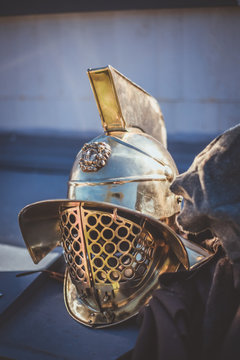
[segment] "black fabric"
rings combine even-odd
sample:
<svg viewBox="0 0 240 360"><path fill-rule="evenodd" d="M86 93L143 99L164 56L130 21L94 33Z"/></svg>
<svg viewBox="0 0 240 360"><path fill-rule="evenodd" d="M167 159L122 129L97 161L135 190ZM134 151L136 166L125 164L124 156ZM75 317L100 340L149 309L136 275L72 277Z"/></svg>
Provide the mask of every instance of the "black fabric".
<svg viewBox="0 0 240 360"><path fill-rule="evenodd" d="M120 360L176 360L211 360L240 359L240 264L232 265L220 246L215 255L193 270L160 275L160 289L155 291L149 305L143 309L141 329L134 349L121 357Z"/></svg>

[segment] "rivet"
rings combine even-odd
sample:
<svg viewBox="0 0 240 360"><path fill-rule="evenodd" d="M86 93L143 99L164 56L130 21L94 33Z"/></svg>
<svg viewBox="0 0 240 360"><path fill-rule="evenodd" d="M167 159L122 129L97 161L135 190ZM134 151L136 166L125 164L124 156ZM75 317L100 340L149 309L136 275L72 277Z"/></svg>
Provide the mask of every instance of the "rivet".
<svg viewBox="0 0 240 360"><path fill-rule="evenodd" d="M107 302L109 299L110 298L109 295L105 295L103 299L103 302Z"/></svg>
<svg viewBox="0 0 240 360"><path fill-rule="evenodd" d="M181 196L177 196L177 202L178 204L182 202L183 201L183 197Z"/></svg>

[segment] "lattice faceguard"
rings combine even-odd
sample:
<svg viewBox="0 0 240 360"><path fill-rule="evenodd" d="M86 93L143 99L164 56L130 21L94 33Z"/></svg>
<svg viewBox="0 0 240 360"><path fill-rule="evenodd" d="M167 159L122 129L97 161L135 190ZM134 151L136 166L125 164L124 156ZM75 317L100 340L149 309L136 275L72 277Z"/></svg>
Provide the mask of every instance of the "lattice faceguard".
<svg viewBox="0 0 240 360"><path fill-rule="evenodd" d="M68 208L61 206L60 213L62 240L67 266L64 289L66 307L71 315L78 321L90 326L102 327L118 323L136 314L143 305L149 300L150 292L156 287L159 274L166 271L176 271L182 261L187 267L187 256L185 259L185 251L179 240L170 229L159 223L154 225L145 217L127 210L109 206L105 207L101 205L97 207L85 204Z"/></svg>
<svg viewBox="0 0 240 360"><path fill-rule="evenodd" d="M38 263L53 249L58 245L62 245L67 265L64 283L64 296L66 306L71 316L78 321L88 326L103 327L113 325L123 321L137 314L141 307L149 301L153 290L157 287L159 274L169 271L176 271L182 263L185 268L189 267L188 256L184 246L176 233L165 224L158 221L152 217L112 204L98 202L63 200L47 200L28 205L19 213L19 221L22 234L30 254L34 262Z"/></svg>

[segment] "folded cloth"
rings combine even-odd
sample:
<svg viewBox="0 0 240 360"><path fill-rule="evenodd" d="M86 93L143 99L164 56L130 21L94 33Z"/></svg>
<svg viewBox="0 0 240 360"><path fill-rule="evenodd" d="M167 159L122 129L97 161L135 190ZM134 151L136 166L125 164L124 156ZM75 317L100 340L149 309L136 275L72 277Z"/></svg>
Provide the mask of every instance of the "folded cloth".
<svg viewBox="0 0 240 360"><path fill-rule="evenodd" d="M120 357L119 360L184 360L188 359L201 360L231 360L240 359L240 265L232 264L220 245L215 254L205 262L190 271L183 271L161 275L159 279L160 289L155 291L149 305L143 309L141 329L134 349Z"/></svg>

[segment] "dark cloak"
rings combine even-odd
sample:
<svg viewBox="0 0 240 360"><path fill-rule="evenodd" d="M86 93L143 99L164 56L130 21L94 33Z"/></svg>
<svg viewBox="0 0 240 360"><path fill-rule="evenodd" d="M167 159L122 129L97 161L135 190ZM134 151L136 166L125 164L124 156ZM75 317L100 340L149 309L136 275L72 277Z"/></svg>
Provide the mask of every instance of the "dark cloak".
<svg viewBox="0 0 240 360"><path fill-rule="evenodd" d="M119 360L163 360L187 360L207 360L240 359L240 266L232 264L219 245L215 254L204 263L189 271L183 271L161 275L159 281L161 288L155 291L149 305L143 309L143 312L139 315L142 319L141 329L134 349L128 353L119 358Z"/></svg>

